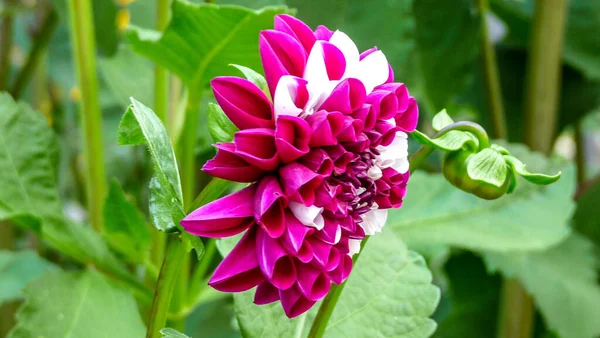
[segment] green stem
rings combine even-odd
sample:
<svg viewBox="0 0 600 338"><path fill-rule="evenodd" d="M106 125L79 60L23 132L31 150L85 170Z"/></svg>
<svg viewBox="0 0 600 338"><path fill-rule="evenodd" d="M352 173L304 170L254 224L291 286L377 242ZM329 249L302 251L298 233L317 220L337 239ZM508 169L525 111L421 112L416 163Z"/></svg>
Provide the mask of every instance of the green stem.
<svg viewBox="0 0 600 338"><path fill-rule="evenodd" d="M484 68L484 78L488 107L491 114L494 137L499 138L507 138L505 115L496 59L495 49L490 40L487 22L487 16L489 9L488 0L479 0L479 8L482 21L481 28L481 49Z"/></svg>
<svg viewBox="0 0 600 338"><path fill-rule="evenodd" d="M476 136L479 142L479 150L485 149L490 146L489 138L485 129L478 124L473 122L467 121L460 121L449 125L443 128L435 134L434 134L433 138L437 138L441 136L450 131L456 130L469 132Z"/></svg>
<svg viewBox="0 0 600 338"><path fill-rule="evenodd" d="M10 75L10 54L12 46L13 36L13 13L9 13L2 18L2 23L0 27L0 90L4 90L7 88L9 73ZM4 0L4 7L11 7L12 4L14 4L14 0Z"/></svg>
<svg viewBox="0 0 600 338"><path fill-rule="evenodd" d="M338 285L333 284L328 294L323 300L321 305L309 332L308 338L318 338L323 337L328 323L345 286L347 281L344 281L342 284ZM370 236L365 237L361 243L361 249L353 258L353 266L355 266L361 253L362 253L367 242Z"/></svg>
<svg viewBox="0 0 600 338"><path fill-rule="evenodd" d="M146 337L148 338L161 337L160 330L166 326L166 322L174 289L176 284L183 261L181 259L185 253L185 248L180 239L178 234L171 234L169 238L165 256L155 290Z"/></svg>
<svg viewBox="0 0 600 338"><path fill-rule="evenodd" d="M11 91L12 96L17 100L30 81L33 74L57 27L59 22L58 15L54 9L50 8L45 17L38 30L38 33L34 39L33 46L30 51L25 64L17 76Z"/></svg>
<svg viewBox="0 0 600 338"><path fill-rule="evenodd" d="M426 159L435 149L434 147L427 145L422 145L411 157L409 161L409 170L412 174L417 168L421 167L423 163Z"/></svg>
<svg viewBox="0 0 600 338"><path fill-rule="evenodd" d="M202 259L198 264L193 272L192 277L190 281L190 285L188 295L189 299L187 303L188 307L193 307L197 302L206 286L204 282L206 274L209 268L214 256L217 251L216 240L214 239L209 239L206 244L205 249L204 255Z"/></svg>
<svg viewBox="0 0 600 338"><path fill-rule="evenodd" d="M561 59L566 11L566 0L536 0L532 26L531 43L529 50L526 78L525 96L525 142L531 149L548 154L552 147L557 117L557 106L559 101L561 72ZM532 333L534 308L532 299L520 283L508 279L504 283L500 307L499 338L509 337L524 338L530 337Z"/></svg>
<svg viewBox="0 0 600 338"><path fill-rule="evenodd" d="M102 207L105 194L106 184L102 138L102 118L98 98L98 84L96 62L96 54L94 28L91 4L90 0L69 0L70 29L72 48L78 80L82 95L80 111L84 144L83 151L85 162L87 206L92 227L98 232L102 231L103 223Z"/></svg>

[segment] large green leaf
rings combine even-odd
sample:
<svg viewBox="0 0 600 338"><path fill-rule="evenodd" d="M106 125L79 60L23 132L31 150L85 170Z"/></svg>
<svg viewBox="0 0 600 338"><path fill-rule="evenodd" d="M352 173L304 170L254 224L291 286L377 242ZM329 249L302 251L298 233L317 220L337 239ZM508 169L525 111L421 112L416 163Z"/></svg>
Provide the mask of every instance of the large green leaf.
<svg viewBox="0 0 600 338"><path fill-rule="evenodd" d="M560 180L551 186L537 186L523 181L512 194L493 201L485 201L454 188L439 174L428 174L417 172L411 175L404 204L401 209L390 211L387 226L393 229L410 246L414 244L435 244L450 245L473 250L488 250L501 251L543 249L559 242L568 236L570 231L568 225L574 206L572 199L575 187L574 168L569 166L564 171ZM512 145L507 147L514 156L523 160L531 171L546 173L554 173L565 167L565 161L556 158L548 159L541 154L528 151L524 146Z"/></svg>
<svg viewBox="0 0 600 338"><path fill-rule="evenodd" d="M51 129L42 115L34 111L24 103L15 103L9 94L1 93L0 98L0 173L0 220L18 218L15 220L39 232L41 219L60 219L62 215L62 208L59 200L53 158L57 151L55 138ZM34 217L22 217L29 214Z"/></svg>
<svg viewBox="0 0 600 338"><path fill-rule="evenodd" d="M172 6L172 20L162 35L158 32L135 27L130 28L126 35L134 50L175 73L189 86L190 90L200 90L206 86L213 77L224 75L237 75L237 71L228 64L240 64L255 69L262 69L258 52L259 30L272 28L274 15L290 11L285 7L270 7L257 11L253 11L235 6L219 6L211 4L193 4L183 0L174 0Z"/></svg>
<svg viewBox="0 0 600 338"><path fill-rule="evenodd" d="M499 271L508 278L517 278L531 295L545 320L546 326L562 337L585 338L591 338L600 336L600 322L595 314L600 313L600 287L597 283L595 250L593 245L590 241L579 235L574 234L565 241L559 245L544 251L536 252L491 253L483 255L490 269Z"/></svg>
<svg viewBox="0 0 600 338"><path fill-rule="evenodd" d="M104 205L104 238L112 248L122 254L132 262L141 263L147 259L152 235L140 210L132 202L128 200L119 183L113 179L110 184L109 192Z"/></svg>
<svg viewBox="0 0 600 338"><path fill-rule="evenodd" d="M479 34L481 17L473 10L471 0L448 1L426 0L414 1L414 16L416 24L415 40L420 70L429 108L438 111L446 106L452 97L464 89L470 77L472 66L476 59L479 49Z"/></svg>
<svg viewBox="0 0 600 338"><path fill-rule="evenodd" d="M54 268L54 265L39 257L35 252L27 250L18 252L2 250L0 253L0 306L5 302L22 298L22 289L31 281L37 278L46 271Z"/></svg>
<svg viewBox="0 0 600 338"><path fill-rule="evenodd" d="M408 250L402 241L388 231L383 234L373 237L365 248L351 274L330 320L325 333L325 337L368 337L372 336L393 337L429 337L437 325L429 317L434 311L440 296L438 288L431 284L432 276L421 256ZM242 334L248 337L302 337L306 336L319 304L306 314L291 320L287 319L279 303L260 306L253 304L253 290L234 295L235 307ZM226 252L232 247L229 242L220 244L219 249Z"/></svg>
<svg viewBox="0 0 600 338"><path fill-rule="evenodd" d="M579 232L583 234L600 246L600 208L598 208L598 201L600 201L600 180L599 180L577 199L577 206L573 218L573 227Z"/></svg>
<svg viewBox="0 0 600 338"><path fill-rule="evenodd" d="M24 291L26 301L17 314L17 325L9 335L10 338L41 337L143 337L146 330L139 314L137 306L131 294L115 285L97 272L90 270L82 272L49 272L27 286Z"/></svg>
<svg viewBox="0 0 600 338"><path fill-rule="evenodd" d="M150 186L151 194L156 193L161 195L158 197L150 197L150 199L156 198L164 202L163 206L168 207L183 214L183 200L181 186L177 164L171 142L164 126L160 120L152 110L133 98L131 98L132 104L125 113L119 127L119 143L123 145L132 145L147 144L154 164L155 172L155 177ZM172 212L170 214L174 216L174 222L168 223L158 222L154 222L155 227L162 231L173 230L176 223L180 221L179 215ZM163 212L162 207L159 211Z"/></svg>

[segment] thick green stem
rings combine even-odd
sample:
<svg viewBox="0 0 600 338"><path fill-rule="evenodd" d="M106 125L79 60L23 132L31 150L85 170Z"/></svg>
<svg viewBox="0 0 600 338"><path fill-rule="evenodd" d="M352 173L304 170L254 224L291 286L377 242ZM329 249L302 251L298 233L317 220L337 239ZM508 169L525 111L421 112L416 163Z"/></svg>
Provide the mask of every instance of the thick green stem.
<svg viewBox="0 0 600 338"><path fill-rule="evenodd" d="M495 51L494 47L490 40L487 22L487 16L489 9L488 0L478 0L478 2L482 22L481 29L481 49L484 68L483 72L488 106L492 120L492 126L495 138L507 138L505 115L502 96Z"/></svg>
<svg viewBox="0 0 600 338"><path fill-rule="evenodd" d="M181 260L185 253L185 248L180 239L178 234L171 234L169 239L165 256L155 290L146 337L148 338L161 337L160 330L166 326L166 322L174 289L176 284L183 261Z"/></svg>
<svg viewBox="0 0 600 338"><path fill-rule="evenodd" d="M525 142L531 149L549 154L552 148L557 116L557 106L559 101L561 73L561 58L564 35L564 27L566 11L566 0L536 0L527 68L525 94ZM520 283L507 279L504 283L500 309L499 337L522 338L530 337L532 333L534 308L532 299Z"/></svg>
<svg viewBox="0 0 600 338"><path fill-rule="evenodd" d="M10 72L10 54L12 46L13 36L13 13L9 13L2 18L2 23L0 27L0 90L5 90L8 86L8 80ZM14 0L6 0L3 2L5 7L11 7L12 4L14 4Z"/></svg>
<svg viewBox="0 0 600 338"><path fill-rule="evenodd" d="M309 332L308 338L318 338L323 337L328 323L345 286L347 281L344 281L342 284L338 285L333 284L327 296L323 300L321 305ZM356 265L360 255L363 251L369 238L367 235L361 243L361 249L353 258L353 265Z"/></svg>
<svg viewBox="0 0 600 338"><path fill-rule="evenodd" d="M102 141L102 118L98 98L98 84L96 62L96 54L94 28L91 4L90 0L69 0L70 27L71 41L79 85L82 95L80 110L84 148L83 152L85 161L87 206L92 227L97 231L101 232L103 225L103 218L102 207L105 196L106 183Z"/></svg>
<svg viewBox="0 0 600 338"><path fill-rule="evenodd" d="M11 91L12 96L16 99L20 98L23 91L30 81L38 64L46 49L58 25L58 15L54 9L50 7L43 21L38 29L38 33L34 39L33 46L30 51L25 64L17 76Z"/></svg>

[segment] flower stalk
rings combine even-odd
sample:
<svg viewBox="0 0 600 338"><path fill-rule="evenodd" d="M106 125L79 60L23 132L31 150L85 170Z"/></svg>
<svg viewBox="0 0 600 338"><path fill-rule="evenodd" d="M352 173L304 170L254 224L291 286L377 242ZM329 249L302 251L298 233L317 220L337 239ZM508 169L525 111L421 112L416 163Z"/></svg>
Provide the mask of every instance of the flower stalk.
<svg viewBox="0 0 600 338"><path fill-rule="evenodd" d="M103 213L102 208L106 190L106 183L102 139L102 122L101 111L99 106L95 40L91 0L69 0L70 30L73 52L77 73L78 82L82 95L80 109L84 148L83 153L85 161L86 191L87 197L86 201L91 225L99 233L103 227Z"/></svg>

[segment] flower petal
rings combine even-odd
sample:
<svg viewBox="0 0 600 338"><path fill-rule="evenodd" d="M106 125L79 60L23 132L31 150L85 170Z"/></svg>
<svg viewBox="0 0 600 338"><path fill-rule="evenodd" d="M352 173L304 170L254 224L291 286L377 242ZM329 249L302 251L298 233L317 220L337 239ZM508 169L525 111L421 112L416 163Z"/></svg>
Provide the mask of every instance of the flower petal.
<svg viewBox="0 0 600 338"><path fill-rule="evenodd" d="M289 208L293 215L303 224L307 226L315 228L319 230L323 229L324 225L324 220L322 214L323 208L317 207L313 205L307 206L301 203L290 201L289 204Z"/></svg>
<svg viewBox="0 0 600 338"><path fill-rule="evenodd" d="M256 255L260 268L264 275L269 281L272 284L279 289L288 289L294 284L297 278L297 274L293 259L289 256L280 243L279 240L272 238L265 232L260 229L257 230Z"/></svg>
<svg viewBox="0 0 600 338"><path fill-rule="evenodd" d="M281 303L285 313L288 318L294 318L304 313L310 309L316 302L308 299L301 294L301 293L295 286L286 290L280 290L280 295Z"/></svg>
<svg viewBox="0 0 600 338"><path fill-rule="evenodd" d="M271 175L264 178L259 182L255 196L255 218L259 224L269 236L276 238L280 237L285 231L286 225L284 210L287 204L287 200L282 190L276 177Z"/></svg>
<svg viewBox="0 0 600 338"><path fill-rule="evenodd" d="M296 117L283 115L278 117L276 125L275 140L275 144L280 157L284 163L289 163L294 161L300 157L306 154L310 151L309 143L312 131L309 124L303 119Z"/></svg>
<svg viewBox="0 0 600 338"><path fill-rule="evenodd" d="M305 23L298 19L292 16L284 14L279 15L275 16L274 23L274 29L288 34L297 39L302 45L307 53L308 54L312 48L316 40L316 38L312 30Z"/></svg>
<svg viewBox="0 0 600 338"><path fill-rule="evenodd" d="M256 290L254 299L254 303L258 305L263 305L271 303L279 300L279 290L268 281L264 281L258 285Z"/></svg>
<svg viewBox="0 0 600 338"><path fill-rule="evenodd" d="M298 284L297 282L298 289L306 298L313 301L317 301L324 297L329 291L331 286L331 282L328 276L320 270L309 264L298 264Z"/></svg>
<svg viewBox="0 0 600 338"><path fill-rule="evenodd" d="M265 30L260 33L259 48L263 66L264 64L265 76L271 93L274 94L280 78L285 75L302 76L306 63L306 53L303 46L298 41L288 34L279 31L271 30Z"/></svg>
<svg viewBox="0 0 600 338"><path fill-rule="evenodd" d="M215 145L217 152L216 156L212 159L206 162L202 169L205 172L213 176L221 178L226 180L245 183L253 182L261 178L265 173L264 171L252 165L245 161L239 156L235 154L235 144L231 143L220 143Z"/></svg>
<svg viewBox="0 0 600 338"><path fill-rule="evenodd" d="M250 164L253 165L262 170L269 171L274 170L280 164L280 159L277 153L274 136L276 132L272 129L260 128L249 129L238 131L234 136L234 142L236 146L235 154L236 154Z"/></svg>
<svg viewBox="0 0 600 338"><path fill-rule="evenodd" d="M294 116L298 116L301 114L309 99L309 94L306 80L301 78L288 75L284 75L279 79L274 96L274 109L276 117L287 115Z"/></svg>
<svg viewBox="0 0 600 338"><path fill-rule="evenodd" d="M338 111L348 115L361 107L367 98L365 87L360 80L353 78L349 78L340 82L333 90L319 109L330 111Z"/></svg>
<svg viewBox="0 0 600 338"><path fill-rule="evenodd" d="M283 184L284 191L286 196L290 197L291 200L302 203L305 205L313 205L315 198L315 189L321 184L323 177L303 165L296 162L294 162L280 168L279 171L280 177Z"/></svg>

